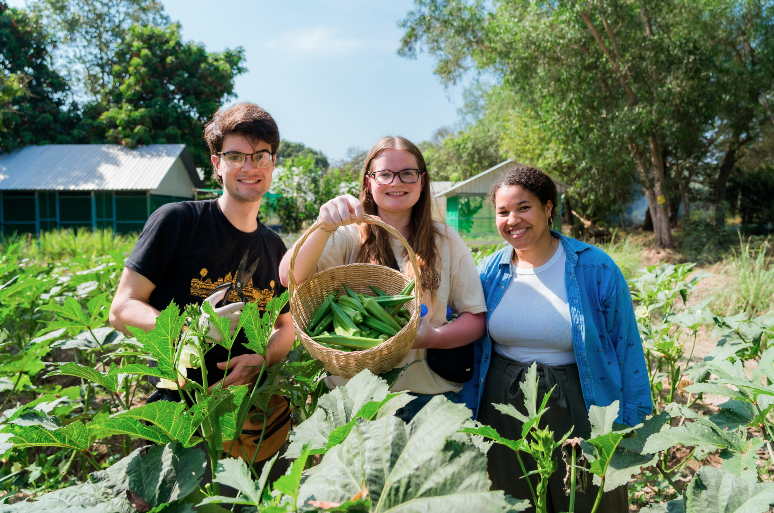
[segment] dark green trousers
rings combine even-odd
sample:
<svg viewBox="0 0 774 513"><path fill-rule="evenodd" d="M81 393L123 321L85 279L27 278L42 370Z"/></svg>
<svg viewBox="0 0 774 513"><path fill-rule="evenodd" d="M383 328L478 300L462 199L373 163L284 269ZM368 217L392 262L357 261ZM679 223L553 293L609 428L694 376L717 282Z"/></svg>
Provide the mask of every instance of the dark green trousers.
<svg viewBox="0 0 774 513"><path fill-rule="evenodd" d="M591 430L588 414L582 392L577 365L550 367L538 364L539 385L538 392L538 407L547 392L555 385L555 389L547 403L548 410L541 419L540 427L549 426L557 439L573 428L572 437L589 438ZM511 404L525 415L524 398L519 386L525 377L529 366L499 355L493 351L480 407L478 419L483 423L492 426L503 437L515 440L521 439L522 423L515 418L504 414L495 408L493 404ZM488 452L488 471L494 487L518 499L532 501L530 490L514 451L500 444L494 444ZM569 510L569 496L565 492L563 481L567 471L561 452L558 448L554 454L554 460L558 462L558 469L549 479L547 504L549 513L565 512ZM604 494L598 509L598 513L625 513L629 512L627 487L623 486ZM589 513L592 509L599 489L592 484L592 475L588 473L586 493L576 492L574 513ZM536 470L536 462L522 451L521 458L528 473ZM539 480L538 475L530 475L530 479L534 490ZM528 511L535 512L534 503Z"/></svg>

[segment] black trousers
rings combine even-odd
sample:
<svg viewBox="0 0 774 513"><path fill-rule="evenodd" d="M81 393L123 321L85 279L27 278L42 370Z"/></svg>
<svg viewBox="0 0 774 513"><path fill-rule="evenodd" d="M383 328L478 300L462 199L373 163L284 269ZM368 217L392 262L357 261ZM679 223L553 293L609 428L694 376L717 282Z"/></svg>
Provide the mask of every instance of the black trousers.
<svg viewBox="0 0 774 513"><path fill-rule="evenodd" d="M548 410L541 419L540 427L549 426L557 439L572 429L571 437L589 438L591 431L588 414L582 392L578 370L575 364L553 367L538 364L539 385L538 390L538 407L551 387L556 387L547 403ZM491 364L488 372L479 412L479 421L495 428L501 436L514 440L521 439L522 424L518 419L502 413L492 405L497 404L511 404L525 415L524 398L519 386L525 377L529 366L502 356L493 351ZM514 451L500 444L494 444L488 452L488 471L494 487L518 499L532 501L530 490ZM549 478L547 504L549 513L561 513L569 510L569 495L565 493L563 480L567 472L567 467L562 458L561 449L554 451L553 459L558 462L558 470ZM623 486L604 494L597 512L602 513L625 513L629 512L627 487ZM599 490L592 482L592 476L589 472L585 494L577 491L575 497L575 513L590 513ZM528 454L521 452L521 458L528 473L537 469L536 463ZM532 474L529 478L535 490L540 477ZM533 504L528 512L536 511Z"/></svg>

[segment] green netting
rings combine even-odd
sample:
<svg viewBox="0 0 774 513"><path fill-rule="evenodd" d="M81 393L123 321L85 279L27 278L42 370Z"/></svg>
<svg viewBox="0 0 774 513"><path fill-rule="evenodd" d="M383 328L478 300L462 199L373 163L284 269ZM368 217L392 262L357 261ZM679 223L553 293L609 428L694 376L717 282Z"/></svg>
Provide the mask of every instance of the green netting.
<svg viewBox="0 0 774 513"><path fill-rule="evenodd" d="M3 223L3 234L6 236L12 236L15 232L16 234L29 233L35 233L36 227L34 223Z"/></svg>
<svg viewBox="0 0 774 513"><path fill-rule="evenodd" d="M58 225L55 219L53 220L41 220L40 223L40 231L42 232L54 230L58 228Z"/></svg>
<svg viewBox="0 0 774 513"><path fill-rule="evenodd" d="M56 208L57 196L56 192L38 192L38 200L39 218L42 220L51 220L55 221L57 216L56 213ZM41 223L41 230L43 226Z"/></svg>
<svg viewBox="0 0 774 513"><path fill-rule="evenodd" d="M76 222L59 222L59 229L82 229L91 230L92 226L91 221L80 221Z"/></svg>
<svg viewBox="0 0 774 513"><path fill-rule="evenodd" d="M115 200L116 210L115 215L116 221L143 221L147 219L148 215L147 208L148 208L146 195L143 193L138 194L134 193L125 194L119 193L115 193Z"/></svg>
<svg viewBox="0 0 774 513"><path fill-rule="evenodd" d="M36 218L35 211L35 200L34 193L23 194L3 192L3 220L5 224L17 222L35 222ZM32 230L34 232L34 224Z"/></svg>
<svg viewBox="0 0 774 513"><path fill-rule="evenodd" d="M110 192L95 192L96 218L99 219L113 219L113 194ZM109 225L112 226L112 221Z"/></svg>
<svg viewBox="0 0 774 513"><path fill-rule="evenodd" d="M69 226L76 225L80 226L91 225L92 217L91 193L63 192L59 194L59 216L60 222L64 227L65 223Z"/></svg>
<svg viewBox="0 0 774 513"><path fill-rule="evenodd" d="M137 233L141 232L144 226L145 222L117 222L116 226L116 230L118 234L122 234Z"/></svg>

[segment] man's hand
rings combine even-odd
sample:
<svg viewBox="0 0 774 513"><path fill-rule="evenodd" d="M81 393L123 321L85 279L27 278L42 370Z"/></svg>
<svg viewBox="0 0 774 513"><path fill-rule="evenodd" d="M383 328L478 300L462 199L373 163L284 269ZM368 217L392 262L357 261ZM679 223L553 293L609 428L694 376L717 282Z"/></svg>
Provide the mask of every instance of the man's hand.
<svg viewBox="0 0 774 513"><path fill-rule="evenodd" d="M227 317L229 321L230 334L233 335L238 325L240 315L245 305L244 302L233 303L216 309L215 305L223 299L228 289L224 289L216 292L205 299L213 308L219 317ZM205 340L210 341L222 342L222 336L211 322L207 319L208 329ZM202 317L202 324L204 324L206 317ZM204 326L201 326L203 331Z"/></svg>
<svg viewBox="0 0 774 513"><path fill-rule="evenodd" d="M230 385L237 385L252 384L257 378L264 360L259 354L246 354L232 357L228 363L228 369L226 367L227 362L218 362L217 368L224 370L230 369L231 372L226 375L223 380L216 383L210 387L210 392L216 386L220 385L225 388Z"/></svg>

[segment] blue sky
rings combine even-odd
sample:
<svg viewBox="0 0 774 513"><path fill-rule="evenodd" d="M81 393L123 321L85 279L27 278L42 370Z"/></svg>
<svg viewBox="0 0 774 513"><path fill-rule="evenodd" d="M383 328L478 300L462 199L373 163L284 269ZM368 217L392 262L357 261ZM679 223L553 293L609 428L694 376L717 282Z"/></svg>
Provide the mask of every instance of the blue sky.
<svg viewBox="0 0 774 513"><path fill-rule="evenodd" d="M456 109L462 105L460 87L446 91L432 73L433 61L427 55L411 61L396 54L402 32L397 24L413 6L413 0L374 1L370 0L306 0L244 1L162 0L170 19L181 22L184 39L203 43L209 51L221 51L225 48L245 47L248 72L236 79L237 100L255 102L271 113L277 121L283 138L321 150L332 160L342 159L348 148L354 146L367 150L383 135L402 135L416 142L430 139L437 128L453 124L457 118ZM11 6L24 7L24 0L9 0Z"/></svg>

